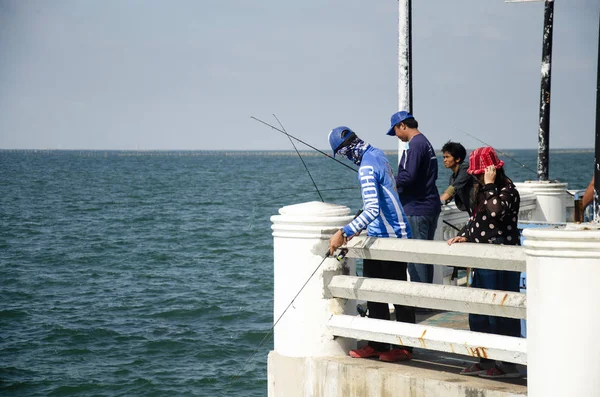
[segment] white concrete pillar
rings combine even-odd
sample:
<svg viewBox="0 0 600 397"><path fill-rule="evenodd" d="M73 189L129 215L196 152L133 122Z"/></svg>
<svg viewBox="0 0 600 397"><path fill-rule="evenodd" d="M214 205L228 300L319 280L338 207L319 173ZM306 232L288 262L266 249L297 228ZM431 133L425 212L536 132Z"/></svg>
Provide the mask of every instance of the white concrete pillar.
<svg viewBox="0 0 600 397"><path fill-rule="evenodd" d="M566 222L566 199L565 194L568 184L566 183L559 183L548 181L527 181L520 183L515 183L516 188L520 193L527 192L535 194L537 199L537 206L532 215L532 221L551 222Z"/></svg>
<svg viewBox="0 0 600 397"><path fill-rule="evenodd" d="M274 319L275 323L281 317L274 330L274 350L283 356L296 357L310 357L347 355L348 351L356 347L356 341L340 338L334 339L325 325L332 314L356 314L356 301L330 298L325 293L324 285L332 275L345 274L356 275L355 260L347 258L340 262L333 258L324 259L328 246L328 240L336 231L353 219L350 209L344 206L318 202L309 202L284 207L279 210L279 214L271 217L274 240ZM302 288L301 294L294 298ZM293 304L288 308L293 299Z"/></svg>
<svg viewBox="0 0 600 397"><path fill-rule="evenodd" d="M524 229L524 247L526 255L527 279L528 397L567 396L600 396L600 320L600 226L568 224L565 228Z"/></svg>

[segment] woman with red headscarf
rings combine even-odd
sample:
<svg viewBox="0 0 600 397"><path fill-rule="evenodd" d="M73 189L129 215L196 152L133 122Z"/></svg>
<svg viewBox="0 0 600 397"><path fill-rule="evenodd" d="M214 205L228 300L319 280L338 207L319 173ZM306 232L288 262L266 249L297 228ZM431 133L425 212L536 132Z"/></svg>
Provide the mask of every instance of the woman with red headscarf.
<svg viewBox="0 0 600 397"><path fill-rule="evenodd" d="M518 215L520 206L520 196L513 183L505 174L503 168L504 162L499 159L493 148L489 147L482 147L473 151L470 156L468 173L472 175L478 181L474 183L475 201L469 221L456 237L448 240L448 245L465 242L512 245L518 245L521 240L517 226ZM518 292L520 274L516 272L482 269L474 269L472 287L497 290ZM520 320L516 319L476 314L469 314L470 331L520 337ZM503 378L520 376L515 364L511 363L496 363L492 360L482 358L479 363L474 364L464 369L460 374L469 375L477 375L489 378Z"/></svg>

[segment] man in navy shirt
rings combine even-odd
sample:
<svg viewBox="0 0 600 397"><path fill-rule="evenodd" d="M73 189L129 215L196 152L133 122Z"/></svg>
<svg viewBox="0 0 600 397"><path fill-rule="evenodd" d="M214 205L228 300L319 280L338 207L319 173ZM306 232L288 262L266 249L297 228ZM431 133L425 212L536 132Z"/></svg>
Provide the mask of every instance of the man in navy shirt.
<svg viewBox="0 0 600 397"><path fill-rule="evenodd" d="M408 219L412 234L414 239L433 240L441 208L440 197L436 184L438 173L438 163L435 152L431 144L427 139L418 129L418 123L412 115L404 110L391 115L391 127L386 135L398 137L401 141L405 142L406 146L399 163L396 184L400 200ZM412 281L418 282L433 283L433 265L408 263L408 271Z"/></svg>

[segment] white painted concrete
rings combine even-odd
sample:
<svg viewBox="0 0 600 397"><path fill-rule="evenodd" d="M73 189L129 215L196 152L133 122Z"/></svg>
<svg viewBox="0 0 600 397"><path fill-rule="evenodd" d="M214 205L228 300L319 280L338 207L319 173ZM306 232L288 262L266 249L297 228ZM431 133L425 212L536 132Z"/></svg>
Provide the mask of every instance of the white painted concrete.
<svg viewBox="0 0 600 397"><path fill-rule="evenodd" d="M537 204L532 214L532 221L553 222L565 222L567 215L567 201L566 194L568 183L559 183L548 181L526 181L522 183L514 183L520 194L527 193L531 193L535 194L537 200Z"/></svg>
<svg viewBox="0 0 600 397"><path fill-rule="evenodd" d="M280 354L293 357L346 355L349 350L355 347L355 341L339 338L334 340L325 323L332 314L356 314L356 302L326 297L324 285L334 275L355 274L355 260L349 259L339 262L333 258L324 259L328 248L328 240L333 233L353 219L348 207L318 202L310 202L283 207L279 210L279 214L271 217L274 240L274 320L276 324L274 331L274 349Z"/></svg>
<svg viewBox="0 0 600 397"><path fill-rule="evenodd" d="M369 258L521 271L526 267L523 247L463 243L448 246L447 242L377 238L358 236L349 242L347 259L341 262L332 258L324 259L328 246L328 240L333 233L353 218L347 207L317 202L311 202L284 207L271 219L274 239L274 340L274 354L281 359L276 369L269 360L269 396L361 396L365 395L382 396L393 395L401 386L413 396L436 395L469 395L487 396L487 391L477 388L464 388L462 384L452 393L448 393L448 384L431 383L419 377L405 378L393 376L393 385L370 390L372 384L389 381L388 374L382 378L374 371L369 379L361 378L355 367L339 366L333 374L321 364L335 356L344 361L349 350L356 347L356 340L376 340L477 357L481 356L518 363L527 363L527 341L521 338L482 334L442 328L357 317L355 297L392 302L409 303L425 307L470 306L468 311L475 312L497 311L511 317L522 317L526 303L524 295L508 293L386 280L362 279L361 284L368 288L361 290L356 283L354 258ZM349 370L358 375L350 379L346 377ZM330 382L331 376L339 377L338 381ZM385 287L377 286L378 282L384 283Z"/></svg>
<svg viewBox="0 0 600 397"><path fill-rule="evenodd" d="M451 265L466 267L500 270L525 271L525 257L522 246L509 246L489 244L467 243L454 244L449 246L446 242L421 240L381 238L362 236L358 236L349 241L347 246L349 251L347 256L355 258L366 258L384 260Z"/></svg>
<svg viewBox="0 0 600 397"><path fill-rule="evenodd" d="M523 338L482 333L425 325L373 319L364 317L343 315L333 315L327 325L334 335L358 339L376 341L464 355L494 359L520 364L527 364L527 340Z"/></svg>
<svg viewBox="0 0 600 397"><path fill-rule="evenodd" d="M470 313L524 319L526 315L526 295L521 293L473 288L467 288L457 286L414 283L403 281L347 276L334 276L328 286L332 296L350 299L389 303L408 306L422 307L457 312Z"/></svg>
<svg viewBox="0 0 600 397"><path fill-rule="evenodd" d="M598 282L600 278L600 226L587 224L576 225L568 224L566 228L524 229L525 240L524 244L527 261L527 293L528 297L527 320L528 345L529 349L528 384L530 397L565 396L600 396L600 338L600 304Z"/></svg>
<svg viewBox="0 0 600 397"><path fill-rule="evenodd" d="M519 384L459 375L459 370L473 362L451 355L433 357L420 351L416 353L420 360L407 363L388 363L367 359L354 359L347 357L296 358L286 357L271 351L268 357L268 397L445 397L514 397L527 396L527 388L523 381Z"/></svg>
<svg viewBox="0 0 600 397"><path fill-rule="evenodd" d="M455 229L462 229L469 219L469 215L466 211L462 211L457 208L454 202L442 206L442 211L438 220L438 224L434 238L434 240L441 241L446 241L451 238L456 236L459 232ZM443 284L447 285L454 284L462 285L466 284L466 277L459 280L451 280L453 269L451 266L446 266L438 264L434 266L434 273L433 284ZM519 216L519 221L528 221L532 219L532 214L537 205L537 201L536 196L532 193L524 192L520 192L521 202Z"/></svg>

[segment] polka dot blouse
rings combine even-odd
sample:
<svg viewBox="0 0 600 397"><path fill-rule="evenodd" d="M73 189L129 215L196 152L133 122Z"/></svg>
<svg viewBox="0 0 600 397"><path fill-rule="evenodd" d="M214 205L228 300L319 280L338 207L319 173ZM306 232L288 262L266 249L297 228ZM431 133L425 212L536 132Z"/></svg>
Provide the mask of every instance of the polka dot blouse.
<svg viewBox="0 0 600 397"><path fill-rule="evenodd" d="M469 242L484 243L490 243L510 245L515 245L519 244L519 232L517 226L518 216L520 205L520 197L518 192L513 184L509 182L500 189L493 183L487 184L480 188L478 193L474 211L467 224L458 235L466 237Z"/></svg>

